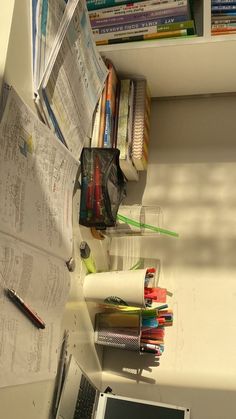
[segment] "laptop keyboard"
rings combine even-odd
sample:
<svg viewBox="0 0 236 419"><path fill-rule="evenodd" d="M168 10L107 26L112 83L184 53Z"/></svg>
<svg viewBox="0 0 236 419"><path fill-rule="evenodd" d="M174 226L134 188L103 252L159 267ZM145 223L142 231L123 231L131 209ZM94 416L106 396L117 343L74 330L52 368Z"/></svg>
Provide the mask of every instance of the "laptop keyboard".
<svg viewBox="0 0 236 419"><path fill-rule="evenodd" d="M96 395L96 391L94 387L92 385L86 378L86 377L82 375L80 386L76 403L75 411L73 419L91 419L92 417L93 409Z"/></svg>

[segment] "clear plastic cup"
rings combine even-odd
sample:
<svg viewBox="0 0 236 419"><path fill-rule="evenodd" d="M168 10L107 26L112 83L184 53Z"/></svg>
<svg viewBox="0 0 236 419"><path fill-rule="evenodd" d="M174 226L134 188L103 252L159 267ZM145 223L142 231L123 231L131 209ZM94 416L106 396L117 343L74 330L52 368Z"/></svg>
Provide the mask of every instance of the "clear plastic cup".
<svg viewBox="0 0 236 419"><path fill-rule="evenodd" d="M130 205L129 205L123 205L119 207L116 226L107 228L105 232L108 236L116 237L125 236L155 236L161 233L161 228L163 215L161 207L157 206Z"/></svg>

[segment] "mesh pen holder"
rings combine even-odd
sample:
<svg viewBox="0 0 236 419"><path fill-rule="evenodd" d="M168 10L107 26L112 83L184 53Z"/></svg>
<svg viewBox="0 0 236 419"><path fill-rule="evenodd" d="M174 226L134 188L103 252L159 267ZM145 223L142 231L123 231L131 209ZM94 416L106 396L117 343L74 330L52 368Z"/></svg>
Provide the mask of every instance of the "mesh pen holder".
<svg viewBox="0 0 236 419"><path fill-rule="evenodd" d="M140 352L141 321L140 313L97 313L95 320L95 343L108 347L118 348L133 351Z"/></svg>

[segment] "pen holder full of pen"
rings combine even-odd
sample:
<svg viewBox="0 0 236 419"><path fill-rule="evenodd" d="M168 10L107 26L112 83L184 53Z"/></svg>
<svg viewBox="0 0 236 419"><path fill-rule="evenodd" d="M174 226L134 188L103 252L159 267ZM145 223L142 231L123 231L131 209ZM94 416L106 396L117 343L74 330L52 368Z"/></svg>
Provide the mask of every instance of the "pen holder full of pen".
<svg viewBox="0 0 236 419"><path fill-rule="evenodd" d="M147 269L139 269L135 270L113 271L97 273L92 273L85 276L83 288L84 297L88 301L96 302L101 304L126 305L144 308L145 306L144 288Z"/></svg>
<svg viewBox="0 0 236 419"><path fill-rule="evenodd" d="M95 336L94 334L95 343L108 347L112 347L139 352L140 350L141 322L141 317L140 313L136 312L128 313L123 313L116 312L112 313L97 313L95 319Z"/></svg>
<svg viewBox="0 0 236 419"><path fill-rule="evenodd" d="M126 181L119 165L119 150L114 148L83 148L81 155L81 194L80 203L79 224L89 227L94 227L98 229L104 229L115 225L118 209L121 202L125 196L125 187Z"/></svg>

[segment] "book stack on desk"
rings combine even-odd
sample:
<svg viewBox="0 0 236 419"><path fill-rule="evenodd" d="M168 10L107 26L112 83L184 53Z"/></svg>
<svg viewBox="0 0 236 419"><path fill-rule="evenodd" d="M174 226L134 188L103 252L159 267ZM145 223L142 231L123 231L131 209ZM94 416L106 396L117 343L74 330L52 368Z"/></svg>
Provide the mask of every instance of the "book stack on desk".
<svg viewBox="0 0 236 419"><path fill-rule="evenodd" d="M121 169L128 180L139 180L138 172L147 169L150 120L151 102L150 94L147 82L144 78L136 79L128 78L124 79L120 79L113 64L107 61L109 73L102 95L98 103L95 115L93 129L91 139L91 147L101 147L108 148L113 147L120 150L119 162Z"/></svg>
<svg viewBox="0 0 236 419"><path fill-rule="evenodd" d="M148 0L142 1L136 0L132 2L111 0L87 0L87 6L95 41L97 45L115 44L116 43L157 39L176 37L184 37L196 34L194 20L192 16L191 5L191 1L187 0Z"/></svg>
<svg viewBox="0 0 236 419"><path fill-rule="evenodd" d="M211 5L211 31L212 35L219 35L236 34L236 0L212 0Z"/></svg>

